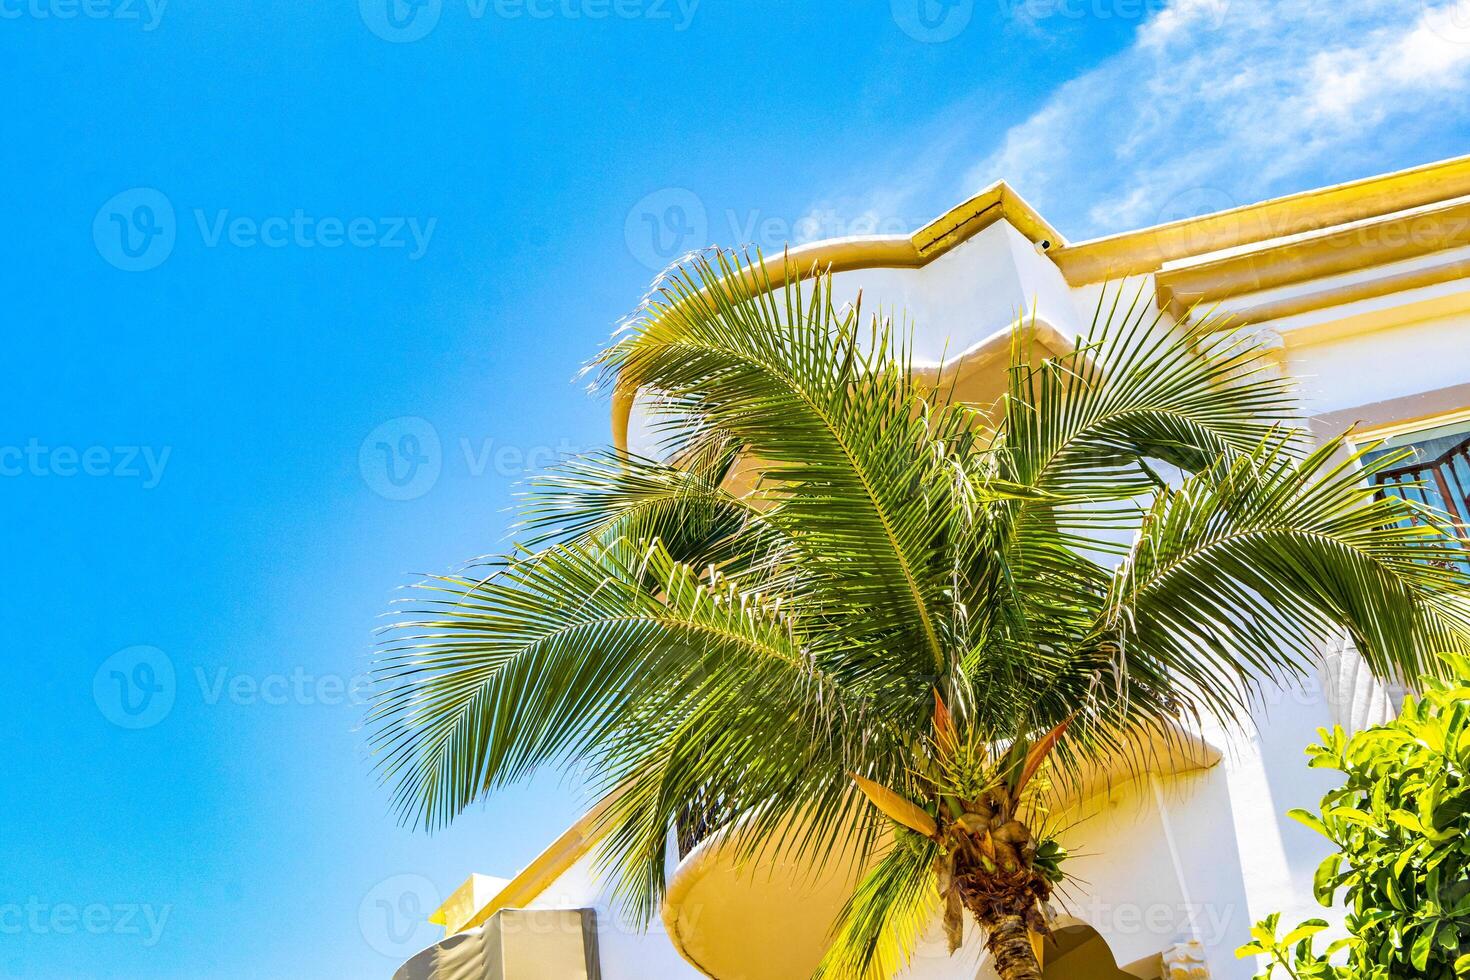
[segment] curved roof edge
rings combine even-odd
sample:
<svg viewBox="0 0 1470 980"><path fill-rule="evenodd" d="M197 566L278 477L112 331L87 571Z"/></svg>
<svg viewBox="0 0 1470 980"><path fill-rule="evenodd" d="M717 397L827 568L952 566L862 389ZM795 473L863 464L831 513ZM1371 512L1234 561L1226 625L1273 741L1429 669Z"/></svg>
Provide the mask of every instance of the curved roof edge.
<svg viewBox="0 0 1470 980"><path fill-rule="evenodd" d="M1340 226L1470 196L1470 154L1398 171L1302 192L1226 210L1071 244L1008 184L1001 180L909 235L846 237L807 243L789 250L781 261L804 278L819 272L844 272L879 268L920 269L1003 218L1054 261L1070 285L1077 286L1160 270L1166 263ZM626 450L634 393L615 390L612 399L613 443ZM1159 304L1180 314L1173 290L1163 290ZM1245 322L1284 313L1274 309L1260 311ZM1311 303L1335 302L1335 296L1311 298ZM1290 313L1307 300L1292 300Z"/></svg>

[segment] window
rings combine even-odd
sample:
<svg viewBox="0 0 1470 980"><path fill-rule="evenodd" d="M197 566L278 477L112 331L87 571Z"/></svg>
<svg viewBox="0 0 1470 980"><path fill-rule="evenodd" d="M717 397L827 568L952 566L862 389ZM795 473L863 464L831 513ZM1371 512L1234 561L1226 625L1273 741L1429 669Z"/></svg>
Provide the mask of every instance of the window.
<svg viewBox="0 0 1470 980"><path fill-rule="evenodd" d="M1408 448L1414 452L1391 469L1379 473L1374 480L1388 492L1449 512L1462 528L1470 527L1470 420L1396 435L1364 458L1370 460Z"/></svg>

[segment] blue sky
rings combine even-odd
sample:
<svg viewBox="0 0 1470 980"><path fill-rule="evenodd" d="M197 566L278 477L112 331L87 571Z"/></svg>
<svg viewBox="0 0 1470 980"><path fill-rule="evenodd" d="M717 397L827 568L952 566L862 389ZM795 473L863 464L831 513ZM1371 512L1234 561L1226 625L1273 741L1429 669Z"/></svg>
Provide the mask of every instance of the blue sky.
<svg viewBox="0 0 1470 980"><path fill-rule="evenodd" d="M1453 155L1466 147L1470 15L1430 3L1101 0L899 0L829 5L743 0L346 0L313 5L146 0L0 0L0 162L9 179L0 249L8 370L0 394L1 605L9 636L0 789L0 977L384 976L433 931L412 926L470 872L515 872L582 810L576 783L552 774L498 798L434 837L396 827L364 757L357 695L376 620L400 585L501 547L514 482L556 454L605 442L608 410L573 380L666 258L681 248L911 228L1002 175L1074 239Z"/></svg>

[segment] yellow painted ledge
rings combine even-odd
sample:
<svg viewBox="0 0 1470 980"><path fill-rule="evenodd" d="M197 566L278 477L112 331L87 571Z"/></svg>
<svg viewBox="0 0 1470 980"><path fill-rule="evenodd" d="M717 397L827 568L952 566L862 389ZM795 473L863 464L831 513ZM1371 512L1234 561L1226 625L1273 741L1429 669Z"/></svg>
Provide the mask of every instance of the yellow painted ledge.
<svg viewBox="0 0 1470 980"><path fill-rule="evenodd" d="M1259 250L1234 254L1159 272L1158 283L1182 303L1211 302L1237 294L1250 293L1333 276L1413 258L1470 243L1470 201L1459 202L1387 216Z"/></svg>
<svg viewBox="0 0 1470 980"><path fill-rule="evenodd" d="M1290 195L1219 212L1065 246L1050 253L1069 282L1075 285L1158 271L1166 263L1259 242L1326 229L1470 195L1470 154L1408 169Z"/></svg>
<svg viewBox="0 0 1470 980"><path fill-rule="evenodd" d="M1410 270L1363 281L1309 292L1299 295L1256 304L1230 312L1230 322L1235 326L1269 323L1316 311L1424 288L1470 277L1470 258L1457 258L1428 267ZM1351 333L1364 332L1367 327L1357 322L1350 324L1344 321L1309 331L1298 329L1284 335L1291 346L1300 346ZM1374 327L1397 325L1402 319L1396 316L1372 317Z"/></svg>
<svg viewBox="0 0 1470 980"><path fill-rule="evenodd" d="M1033 361L1062 356L1073 351L1073 342L1044 317L1028 316L1023 324L1014 323L988 336L942 364L914 365L914 376L921 385L951 388L955 401L971 404L986 410L1005 392L1015 330L1020 326L1029 331L1028 352ZM626 452L629 425L635 394L624 389L614 391L612 420L614 444Z"/></svg>

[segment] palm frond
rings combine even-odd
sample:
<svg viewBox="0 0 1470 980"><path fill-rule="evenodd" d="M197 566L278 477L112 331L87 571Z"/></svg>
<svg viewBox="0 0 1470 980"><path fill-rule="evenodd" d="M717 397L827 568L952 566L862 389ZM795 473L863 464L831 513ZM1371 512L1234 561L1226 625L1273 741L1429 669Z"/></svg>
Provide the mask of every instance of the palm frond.
<svg viewBox="0 0 1470 980"><path fill-rule="evenodd" d="M774 669L785 687L810 693L813 704L836 689L817 671L795 637L790 617L768 598L702 580L694 567L674 561L658 542L642 547L620 540L610 545L581 542L558 546L513 562L484 581L442 578L421 587L446 599L431 599L393 628L377 667L381 690L368 719L382 777L395 783L395 799L404 815L429 826L443 825L481 795L557 758L581 759L635 718L642 692L676 690L692 676L715 672L729 684L755 684Z"/></svg>
<svg viewBox="0 0 1470 980"><path fill-rule="evenodd" d="M969 485L954 479L949 456L974 440L966 416L915 387L906 343L886 322L863 320L860 308L836 309L828 276L805 288L791 269L784 283L771 282L763 265L748 268L721 254L714 265L704 258L672 278L626 339L605 353L602 362L621 390L640 390L669 417L668 424L689 444L708 432L739 441L763 491L780 502L782 524L824 556L829 571L842 579L846 628L858 634L913 635L918 642L892 643L895 657L920 652L930 677L949 671L940 608L946 577L933 574L943 555L937 551L934 530L953 521L963 503L955 495Z"/></svg>
<svg viewBox="0 0 1470 980"><path fill-rule="evenodd" d="M1440 527L1423 523L1424 513L1399 497L1379 493L1365 479L1394 461L1365 461L1363 452L1345 455L1340 438L1329 442L1299 461L1275 440L1267 440L1250 453L1222 460L1155 499L1128 559L1120 566L1105 615L1105 632L1119 643L1130 672L1167 670L1183 679L1185 689L1216 715L1229 719L1248 708L1248 695L1257 678L1285 680L1305 672L1337 627L1347 626L1373 670L1381 676L1415 676L1434 669L1438 652L1464 650L1470 642L1470 611L1465 604L1470 554Z"/></svg>
<svg viewBox="0 0 1470 980"><path fill-rule="evenodd" d="M530 480L522 501L518 529L526 535L521 547L533 549L554 542L579 539L657 541L676 559L717 567L726 578L758 574L768 591L781 572L794 572L790 561L803 558L800 542L787 534L755 496L734 494L726 484L734 459L733 447L676 466L618 451L594 452L575 457ZM808 574L819 567L808 562L803 565Z"/></svg>
<svg viewBox="0 0 1470 980"><path fill-rule="evenodd" d="M832 942L814 976L814 980L886 980L900 972L908 962L919 939L940 908L934 867L940 851L936 843L916 834L903 833L864 878L845 905L836 926Z"/></svg>
<svg viewBox="0 0 1470 980"><path fill-rule="evenodd" d="M1120 316L1121 289L1108 309L1105 294L1088 334L1080 338L1074 353L1033 364L1020 359L1013 367L1000 438L1012 480L1064 498L1092 503L1129 498L1153 490L1155 481L1139 465L1140 459L1155 458L1189 471L1199 470L1226 452L1248 452L1298 413L1291 379L1281 376L1262 341L1228 328L1226 319L1207 316L1175 328L1148 304L1141 289Z"/></svg>

